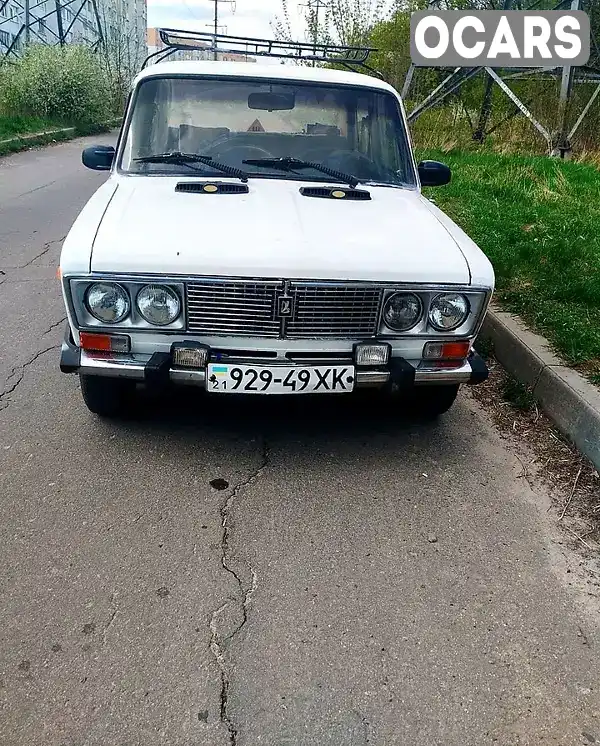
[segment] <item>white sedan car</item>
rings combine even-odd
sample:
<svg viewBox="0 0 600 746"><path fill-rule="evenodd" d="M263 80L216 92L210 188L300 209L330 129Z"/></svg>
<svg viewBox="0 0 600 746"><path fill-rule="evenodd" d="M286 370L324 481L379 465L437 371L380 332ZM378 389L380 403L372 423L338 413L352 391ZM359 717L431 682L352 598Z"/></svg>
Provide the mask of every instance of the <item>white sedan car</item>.
<svg viewBox="0 0 600 746"><path fill-rule="evenodd" d="M390 85L370 75L316 67L213 61L165 61L147 67L136 77L117 147L97 146L83 151L84 165L111 173L81 211L63 245L59 269L68 320L61 356L61 370L79 374L84 401L92 412L105 417L120 415L138 385L192 384L211 395L347 394L364 387L383 387L393 394L404 393L424 415L436 416L450 408L461 384L475 384L487 379L488 369L473 348L494 288L494 272L488 259L467 235L421 193L421 186L443 185L451 179L448 167L435 161L415 162L401 98Z"/></svg>

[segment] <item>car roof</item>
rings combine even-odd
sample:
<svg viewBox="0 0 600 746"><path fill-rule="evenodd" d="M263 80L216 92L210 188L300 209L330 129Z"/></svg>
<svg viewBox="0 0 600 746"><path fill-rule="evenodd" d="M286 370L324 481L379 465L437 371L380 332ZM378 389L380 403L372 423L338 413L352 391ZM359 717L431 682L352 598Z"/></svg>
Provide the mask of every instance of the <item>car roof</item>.
<svg viewBox="0 0 600 746"><path fill-rule="evenodd" d="M258 78L308 82L363 86L398 94L391 85L375 77L357 72L286 64L247 63L240 61L213 61L200 60L196 61L166 61L153 64L141 71L135 78L135 84L147 78L158 76L190 76Z"/></svg>

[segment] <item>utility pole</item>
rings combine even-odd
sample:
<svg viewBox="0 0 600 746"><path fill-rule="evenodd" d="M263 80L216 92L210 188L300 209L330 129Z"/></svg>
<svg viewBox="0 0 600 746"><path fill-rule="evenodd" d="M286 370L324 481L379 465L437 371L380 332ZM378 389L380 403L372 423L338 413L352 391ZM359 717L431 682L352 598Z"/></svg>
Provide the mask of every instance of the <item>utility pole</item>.
<svg viewBox="0 0 600 746"><path fill-rule="evenodd" d="M214 50L214 61L218 60L218 55L216 41L216 37L218 33L218 6L219 0L214 0L214 41L213 41L215 49Z"/></svg>
<svg viewBox="0 0 600 746"><path fill-rule="evenodd" d="M27 47L30 42L30 0L25 0L25 43Z"/></svg>
<svg viewBox="0 0 600 746"><path fill-rule="evenodd" d="M214 11L213 28L214 38L213 42L214 48L213 58L215 61L218 60L218 52L217 48L216 37L218 33L219 25L219 16L218 11L219 3L223 3L226 2L231 4L236 2L234 0L211 0L214 4Z"/></svg>
<svg viewBox="0 0 600 746"><path fill-rule="evenodd" d="M300 7L306 7L312 15L310 21L312 26L313 46L313 55L316 57L319 32L319 15L321 9L327 9L330 3L323 0L308 0L308 2ZM313 59L313 67L316 66L316 60Z"/></svg>

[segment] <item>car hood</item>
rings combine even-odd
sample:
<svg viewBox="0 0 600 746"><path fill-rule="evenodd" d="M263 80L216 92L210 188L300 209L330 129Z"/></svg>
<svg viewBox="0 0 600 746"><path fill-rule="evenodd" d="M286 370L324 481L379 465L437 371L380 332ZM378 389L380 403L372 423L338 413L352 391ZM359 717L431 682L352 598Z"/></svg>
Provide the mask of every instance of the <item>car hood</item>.
<svg viewBox="0 0 600 746"><path fill-rule="evenodd" d="M249 194L216 194L175 192L176 183L192 179L155 177L117 177L118 185L106 209L93 244L90 270L94 272L311 279L353 280L417 283L445 283L468 284L470 280L469 266L457 242L416 190L368 186L372 199L367 202L305 197L298 190L308 182L258 179L249 180Z"/></svg>

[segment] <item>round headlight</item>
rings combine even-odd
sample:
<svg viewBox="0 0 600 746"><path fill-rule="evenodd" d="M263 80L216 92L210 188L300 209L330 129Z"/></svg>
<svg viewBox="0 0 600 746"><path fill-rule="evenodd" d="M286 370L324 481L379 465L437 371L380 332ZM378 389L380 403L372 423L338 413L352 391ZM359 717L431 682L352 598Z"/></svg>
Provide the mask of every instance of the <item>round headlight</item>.
<svg viewBox="0 0 600 746"><path fill-rule="evenodd" d="M422 303L419 297L413 294L395 293L390 296L386 301L383 314L383 319L385 323L391 330L398 331L407 331L416 325L422 316Z"/></svg>
<svg viewBox="0 0 600 746"><path fill-rule="evenodd" d="M429 311L429 321L434 328L439 331L451 331L456 329L462 325L468 317L470 310L469 301L464 295L455 293L446 293L435 296L431 303Z"/></svg>
<svg viewBox="0 0 600 746"><path fill-rule="evenodd" d="M141 289L137 296L137 307L142 317L148 322L154 325L163 326L173 323L179 315L181 310L181 305L179 297L175 291L169 287L164 285L149 285Z"/></svg>
<svg viewBox="0 0 600 746"><path fill-rule="evenodd" d="M129 295L119 284L98 282L89 286L85 294L85 304L89 312L93 316L99 321L108 324L117 323L121 321L128 315L130 308Z"/></svg>

